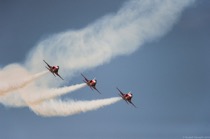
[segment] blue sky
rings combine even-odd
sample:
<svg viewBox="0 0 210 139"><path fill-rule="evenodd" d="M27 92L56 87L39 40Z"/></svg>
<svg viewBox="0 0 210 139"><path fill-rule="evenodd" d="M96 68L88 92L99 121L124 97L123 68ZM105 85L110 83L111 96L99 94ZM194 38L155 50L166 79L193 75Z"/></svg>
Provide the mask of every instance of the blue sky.
<svg viewBox="0 0 210 139"><path fill-rule="evenodd" d="M27 108L10 108L0 105L0 120L1 134L2 138L11 138L20 139L29 138L33 139L38 138L50 139L63 138L71 138L80 139L89 138L93 139L102 138L116 139L129 138L137 139L142 138L147 139L171 139L187 137L209 137L210 130L209 93L210 73L209 75L210 65L209 49L210 21L209 10L210 2L206 0L197 1L192 5L184 10L178 20L170 30L162 37L146 43L133 53L127 55L119 56L100 66L86 70L84 70L84 74L91 78L96 77L98 81L98 89L103 93L102 95L92 92L88 88L84 88L68 95L63 98L72 98L78 100L87 100L107 98L117 96L116 85L123 91L132 91L134 96L133 101L138 107L137 109L133 108L122 101L98 110L71 116L45 118L38 116ZM12 63L24 63L30 50L40 42L52 34L59 33L70 29L77 30L84 28L107 14L116 13L125 2L121 0L109 1L99 1L95 0L85 1L43 1L0 1L0 49L1 53L0 58L1 68ZM68 85L82 82L82 78L79 73L75 75L69 80ZM41 65L45 65L40 61Z"/></svg>

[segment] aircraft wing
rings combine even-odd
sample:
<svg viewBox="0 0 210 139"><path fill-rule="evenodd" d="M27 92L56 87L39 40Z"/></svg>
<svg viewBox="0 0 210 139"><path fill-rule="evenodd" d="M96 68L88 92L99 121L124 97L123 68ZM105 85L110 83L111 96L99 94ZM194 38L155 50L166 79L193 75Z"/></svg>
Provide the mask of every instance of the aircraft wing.
<svg viewBox="0 0 210 139"><path fill-rule="evenodd" d="M93 91L93 88L92 87L88 85L92 91Z"/></svg>
<svg viewBox="0 0 210 139"><path fill-rule="evenodd" d="M54 73L61 78L63 80L64 80L58 73Z"/></svg>
<svg viewBox="0 0 210 139"><path fill-rule="evenodd" d="M93 87L97 92L101 94L101 92L95 87Z"/></svg>
<svg viewBox="0 0 210 139"><path fill-rule="evenodd" d="M123 97L124 93L123 95L122 91L120 91L117 87L117 89L120 93L121 95L119 96Z"/></svg>
<svg viewBox="0 0 210 139"><path fill-rule="evenodd" d="M131 104L136 108L138 108L131 102L133 101L127 101Z"/></svg>
<svg viewBox="0 0 210 139"><path fill-rule="evenodd" d="M47 65L50 69L51 68L53 67L51 66L44 60L43 60ZM49 70L49 69L48 68L48 70Z"/></svg>
<svg viewBox="0 0 210 139"><path fill-rule="evenodd" d="M84 78L86 81L86 82L90 81L82 74L81 74Z"/></svg>
<svg viewBox="0 0 210 139"><path fill-rule="evenodd" d="M49 70L52 74L56 77L54 73L53 72Z"/></svg>

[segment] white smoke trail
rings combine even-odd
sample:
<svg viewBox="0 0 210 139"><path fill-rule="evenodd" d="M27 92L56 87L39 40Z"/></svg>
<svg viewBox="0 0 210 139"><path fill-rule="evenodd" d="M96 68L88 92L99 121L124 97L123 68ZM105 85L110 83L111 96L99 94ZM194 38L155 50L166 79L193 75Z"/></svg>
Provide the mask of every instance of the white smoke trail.
<svg viewBox="0 0 210 139"><path fill-rule="evenodd" d="M13 83L8 83L3 86L3 84L0 88L0 96L4 95L9 92L11 92L15 90L20 89L24 87L40 77L41 77L47 73L49 71L45 71L38 73L27 77L25 78L21 78L17 79L14 81L11 82ZM17 74L19 74L18 72Z"/></svg>
<svg viewBox="0 0 210 139"><path fill-rule="evenodd" d="M116 14L108 15L96 21L95 23L91 24L85 28L77 31L72 30L53 35L47 39L40 42L31 52L26 62L26 66L31 68L33 70L37 70L42 66L38 66L43 58L48 59L50 63L56 63L60 64L62 73L66 76L73 76L76 72L92 68L110 61L113 58L120 55L126 55L132 53L140 47L146 42L152 41L158 39L169 31L174 23L176 22L184 8L190 5L195 0L131 0L125 4ZM51 84L52 82L45 81L45 83ZM71 73L67 72L71 70ZM68 62L65 60L68 59Z"/></svg>
<svg viewBox="0 0 210 139"><path fill-rule="evenodd" d="M60 100L50 100L38 105L34 105L31 107L30 108L38 115L46 117L59 116L68 116L85 112L93 110L96 110L105 106L113 104L123 99L119 97L115 97L113 98L101 99L97 100L85 101L68 101L64 102Z"/></svg>
<svg viewBox="0 0 210 139"><path fill-rule="evenodd" d="M82 88L86 86L86 83L80 83L82 84L78 84L65 87L57 88L53 89L43 90L37 92L31 93L30 94L26 93L22 94L22 98L24 98L24 99L28 105L36 105L48 99L50 99L61 96L62 95L66 95L64 94L70 93L77 90Z"/></svg>
<svg viewBox="0 0 210 139"><path fill-rule="evenodd" d="M23 107L27 106L27 105L23 99L22 98L19 92L10 92L12 93L8 93L5 95L0 97L0 103L4 105L4 106L11 107Z"/></svg>
<svg viewBox="0 0 210 139"><path fill-rule="evenodd" d="M78 84L65 87L58 88L52 89L45 89L47 90L41 89L42 90L37 89L33 89L32 88L33 92L31 92L31 87L28 88L23 91L14 93L14 92L8 94L1 97L0 98L0 103L4 104L5 106L12 107L24 107L30 105L37 105L42 102L48 99L50 99L61 96L62 95L66 95L64 94L70 93L77 90L82 88L86 86L85 82L80 84Z"/></svg>

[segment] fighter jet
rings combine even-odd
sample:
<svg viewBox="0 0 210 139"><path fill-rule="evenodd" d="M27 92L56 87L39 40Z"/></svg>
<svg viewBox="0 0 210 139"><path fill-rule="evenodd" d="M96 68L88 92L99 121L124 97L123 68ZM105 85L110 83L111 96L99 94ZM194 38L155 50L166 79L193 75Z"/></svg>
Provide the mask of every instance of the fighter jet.
<svg viewBox="0 0 210 139"><path fill-rule="evenodd" d="M95 78L91 80L89 80L82 74L81 74L84 78L86 80L82 80L93 90L94 89L95 90L99 93L101 94L96 87L97 80Z"/></svg>
<svg viewBox="0 0 210 139"><path fill-rule="evenodd" d="M47 65L46 69L47 68L55 77L55 74L61 78L63 81L64 79L58 74L59 66L51 66L44 60L43 60Z"/></svg>
<svg viewBox="0 0 210 139"><path fill-rule="evenodd" d="M127 103L128 105L128 102L134 106L135 107L136 107L132 102L131 100L133 96L131 92L129 92L125 94L117 88L117 89L120 93L119 96L123 98L121 99L124 99Z"/></svg>

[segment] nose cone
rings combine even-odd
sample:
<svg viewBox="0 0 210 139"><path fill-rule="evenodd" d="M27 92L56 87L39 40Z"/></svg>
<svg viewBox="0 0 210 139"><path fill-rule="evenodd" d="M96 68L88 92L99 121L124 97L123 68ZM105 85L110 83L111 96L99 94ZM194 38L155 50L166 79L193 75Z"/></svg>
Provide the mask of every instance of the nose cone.
<svg viewBox="0 0 210 139"><path fill-rule="evenodd" d="M128 94L132 99L133 94L132 96L132 93L128 93Z"/></svg>

